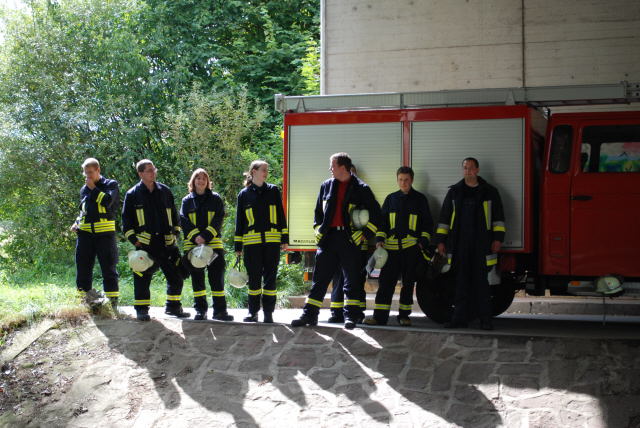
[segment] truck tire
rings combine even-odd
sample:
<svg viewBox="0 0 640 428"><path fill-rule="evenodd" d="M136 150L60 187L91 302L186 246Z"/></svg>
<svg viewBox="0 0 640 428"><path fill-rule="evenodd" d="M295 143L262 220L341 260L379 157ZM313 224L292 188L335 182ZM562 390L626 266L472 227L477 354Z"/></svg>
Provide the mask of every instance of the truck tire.
<svg viewBox="0 0 640 428"><path fill-rule="evenodd" d="M432 278L423 277L417 281L416 294L417 302L424 313L428 318L437 323L445 323L451 319L454 299L455 282L455 278L450 272Z"/></svg>
<svg viewBox="0 0 640 428"><path fill-rule="evenodd" d="M503 283L491 286L491 295L492 315L495 316L499 315L506 311L513 302L516 290L514 288L509 282L501 282Z"/></svg>

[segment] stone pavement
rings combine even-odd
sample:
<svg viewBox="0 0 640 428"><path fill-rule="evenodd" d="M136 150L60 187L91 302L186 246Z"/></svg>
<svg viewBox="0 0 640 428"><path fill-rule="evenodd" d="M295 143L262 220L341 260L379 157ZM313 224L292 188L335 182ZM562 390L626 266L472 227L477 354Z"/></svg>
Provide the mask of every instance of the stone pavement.
<svg viewBox="0 0 640 428"><path fill-rule="evenodd" d="M43 426L106 426L156 427L209 426L264 426L373 427L378 426L417 427L640 427L640 339L589 337L544 337L517 333L481 332L477 330L451 331L418 327L413 329L369 328L350 331L326 326L293 329L284 324L255 324L183 321L165 318L158 307L152 310L153 321L144 324L130 319L115 320L97 319L77 332L75 349L96 349L88 353L82 371L76 374L72 388L60 401L44 406L38 421ZM295 318L298 311L276 311L276 321ZM80 399L86 412L72 415L67 410L71 402L76 408ZM236 320L245 312L235 310ZM497 320L506 327L509 321Z"/></svg>

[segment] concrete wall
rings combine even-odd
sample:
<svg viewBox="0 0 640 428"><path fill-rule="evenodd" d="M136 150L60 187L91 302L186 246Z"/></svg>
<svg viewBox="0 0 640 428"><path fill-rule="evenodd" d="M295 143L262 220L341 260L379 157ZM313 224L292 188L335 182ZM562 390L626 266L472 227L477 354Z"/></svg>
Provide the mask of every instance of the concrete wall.
<svg viewBox="0 0 640 428"><path fill-rule="evenodd" d="M423 91L458 89L602 83L616 83L622 80L640 81L640 1L633 0L322 0L322 94Z"/></svg>

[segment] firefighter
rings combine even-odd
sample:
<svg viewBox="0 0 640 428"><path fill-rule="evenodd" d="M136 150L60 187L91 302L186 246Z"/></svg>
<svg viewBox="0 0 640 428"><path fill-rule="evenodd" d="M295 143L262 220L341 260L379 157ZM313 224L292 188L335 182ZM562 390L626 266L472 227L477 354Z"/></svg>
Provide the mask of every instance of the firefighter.
<svg viewBox="0 0 640 428"><path fill-rule="evenodd" d="M118 275L116 268L118 260L118 252L116 243L115 224L116 211L119 207L119 186L117 181L105 178L101 174L99 161L94 158L87 158L82 165L85 182L80 191L81 211L71 228L77 235L75 258L76 266L76 283L78 291L87 302L101 296L92 288L93 267L97 255L103 278L103 289L105 294L109 299L114 310L117 308L119 294Z"/></svg>
<svg viewBox="0 0 640 428"><path fill-rule="evenodd" d="M282 203L281 194L277 186L267 183L268 165L265 161L257 160L251 163L249 169L245 174L245 188L240 191L237 198L236 226L234 239L236 256L242 255L249 279L248 301L249 313L242 321L247 322L258 322L258 315L262 300L263 322L272 323L276 300L276 279L281 250L286 250L288 245L288 231Z"/></svg>
<svg viewBox="0 0 640 428"><path fill-rule="evenodd" d="M180 232L179 220L172 192L167 186L156 181L157 170L151 160L143 159L136 164L136 169L141 181L126 192L122 215L124 235L137 249L145 250L153 261L153 265L143 272L134 272L134 307L137 313L137 319L141 321L149 321L150 285L153 274L160 268L164 274L167 282L166 302L165 313L180 318L185 318L191 315L183 310L180 299L183 285L183 279L180 253L176 243L176 235Z"/></svg>
<svg viewBox="0 0 640 428"><path fill-rule="evenodd" d="M470 157L462 161L463 179L449 188L441 209L436 234L437 249L440 254L446 255L455 273L456 281L455 307L452 320L444 325L448 328L466 327L469 321L479 316L481 329L492 330L490 292L487 276L489 271L497 263L497 256L505 236L505 223L503 208L498 190L479 176L479 163L477 159Z"/></svg>
<svg viewBox="0 0 640 428"><path fill-rule="evenodd" d="M385 248L388 252L388 259L381 270L379 278L379 286L376 296L373 316L365 318L365 324L372 325L385 325L388 321L391 303L397 282L400 276L402 283L400 294L398 322L401 326L411 326L411 321L409 317L412 309L414 284L416 280L415 273L415 267L422 255L421 250L428 247L433 227L433 222L426 196L412 188L414 173L411 167L403 166L398 169L396 174L399 190L390 194L386 197L382 207L381 226L376 238L376 246Z"/></svg>
<svg viewBox="0 0 640 428"><path fill-rule="evenodd" d="M180 224L184 235L183 248L185 255L197 246L204 245L213 249L215 257L206 268L197 268L192 265L187 258L183 259L191 273L194 298L194 307L196 311L195 320L206 320L208 308L206 295L205 274L206 269L212 297L213 319L224 321L233 321L233 315L228 315L224 289L224 283L225 263L223 245L221 240L222 224L225 213L223 201L219 194L211 191L211 182L208 174L203 168L198 168L193 172L188 184L189 194L183 198L180 211Z"/></svg>
<svg viewBox="0 0 640 428"><path fill-rule="evenodd" d="M359 247L366 237L375 237L380 207L368 185L350 172L352 163L348 153L335 153L330 158L330 170L333 177L322 183L315 208L314 227L317 242L316 263L312 279L312 287L304 308L302 316L291 323L293 327L317 324L317 319L328 285L337 269L341 269L345 278L344 289L346 300L344 307L345 329L353 329L362 316L360 301L362 294L360 282L361 255ZM352 211L357 208L363 208L369 211L369 220L362 230L355 229L351 216Z"/></svg>

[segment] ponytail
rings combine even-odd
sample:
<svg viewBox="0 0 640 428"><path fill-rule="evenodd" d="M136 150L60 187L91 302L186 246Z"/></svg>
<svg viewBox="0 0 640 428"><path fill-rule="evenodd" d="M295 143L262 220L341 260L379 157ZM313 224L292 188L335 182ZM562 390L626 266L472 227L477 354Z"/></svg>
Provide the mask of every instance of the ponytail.
<svg viewBox="0 0 640 428"><path fill-rule="evenodd" d="M247 187L251 186L252 183L253 185L253 180L252 173L264 165L268 165L268 163L262 160L254 160L250 165L249 170L243 173L244 178L244 186Z"/></svg>

